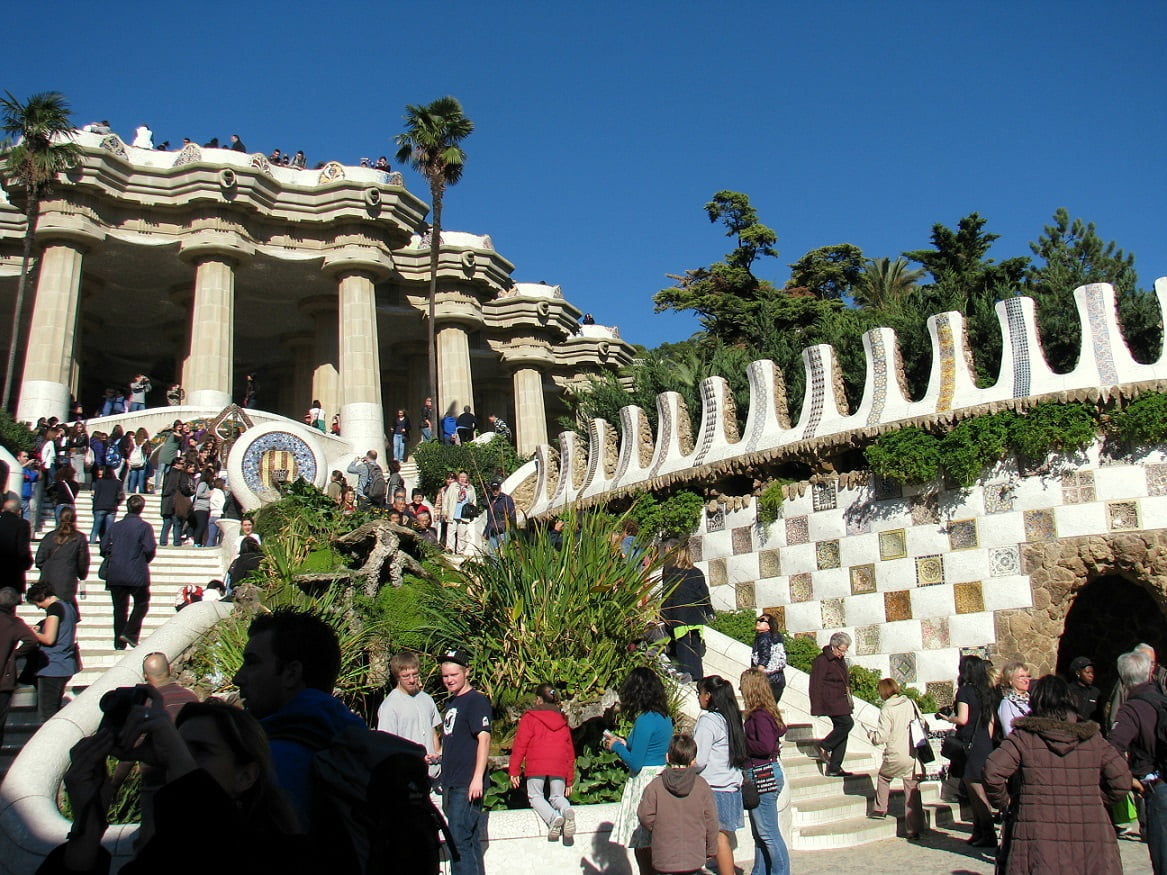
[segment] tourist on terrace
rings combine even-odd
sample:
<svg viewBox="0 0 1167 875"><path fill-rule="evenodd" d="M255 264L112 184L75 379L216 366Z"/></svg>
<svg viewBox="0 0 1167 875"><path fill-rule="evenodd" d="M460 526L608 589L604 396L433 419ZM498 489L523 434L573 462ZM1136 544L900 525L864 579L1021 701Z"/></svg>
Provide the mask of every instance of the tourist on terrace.
<svg viewBox="0 0 1167 875"><path fill-rule="evenodd" d="M771 613L762 613L755 621L755 638L751 653L751 666L756 667L764 672L768 680L775 703L780 701L786 685L784 670L787 664L787 658L783 636L776 619Z"/></svg>
<svg viewBox="0 0 1167 875"><path fill-rule="evenodd" d="M280 164L282 160L282 154L280 149L277 148L272 151L268 157L269 162L276 165Z"/></svg>
<svg viewBox="0 0 1167 875"><path fill-rule="evenodd" d="M298 150L291 161L291 167L298 169L306 169L306 159L303 150Z"/></svg>
<svg viewBox="0 0 1167 875"><path fill-rule="evenodd" d="M375 161L374 168L376 169L387 172L391 171L391 167L388 162L386 156L382 155Z"/></svg>
<svg viewBox="0 0 1167 875"><path fill-rule="evenodd" d="M411 432L411 422L403 409L398 409L392 428L393 455L395 460L404 463Z"/></svg>
<svg viewBox="0 0 1167 875"><path fill-rule="evenodd" d="M887 817L892 782L898 777L902 780L905 798L906 824L906 839L918 840L925 825L918 783L924 776L924 771L914 753L910 738L909 727L913 720L923 720L915 703L901 692L899 684L892 678L884 678L879 681L877 689L883 702L877 728L868 730L868 737L873 745L884 747L884 755L878 775L876 793L870 817L877 819Z"/></svg>
<svg viewBox="0 0 1167 875"><path fill-rule="evenodd" d="M1069 667L1070 675L1070 691L1075 700L1076 708L1080 721L1092 720L1101 724L1102 720L1100 712L1100 691L1094 684L1095 675L1094 666L1091 659L1085 656L1079 656L1072 660Z"/></svg>
<svg viewBox="0 0 1167 875"><path fill-rule="evenodd" d="M687 540L671 539L662 544L665 558L662 581L663 601L661 607L661 616L669 628L670 642L669 653L683 672L689 675L690 681L698 680L704 676L702 659L704 626L713 613L708 586L703 572L694 565Z"/></svg>
<svg viewBox="0 0 1167 875"><path fill-rule="evenodd" d="M433 433L433 405L432 398L427 396L423 405L419 419L420 430L422 441L428 441L432 439Z"/></svg>
<svg viewBox="0 0 1167 875"><path fill-rule="evenodd" d="M237 134L230 134L230 140L231 144L230 149L234 151L245 153L247 152L245 145Z"/></svg>
<svg viewBox="0 0 1167 875"><path fill-rule="evenodd" d="M719 875L734 875L735 871L731 841L732 834L744 825L744 812L741 789L742 767L748 760L743 724L732 684L716 674L701 679L698 685L698 701L702 710L693 732L698 749L695 762L697 769L713 790L719 824L717 863Z"/></svg>
<svg viewBox="0 0 1167 875"><path fill-rule="evenodd" d="M136 129L134 138L131 144L132 147L152 150L154 148L152 138L153 133L147 124L142 124Z"/></svg>
<svg viewBox="0 0 1167 875"><path fill-rule="evenodd" d="M452 405L447 415L441 421L441 425L442 433L441 440L443 444L451 445L459 443L459 439L457 427L457 417L455 414L455 409Z"/></svg>
<svg viewBox="0 0 1167 875"><path fill-rule="evenodd" d="M39 544L34 564L40 571L40 581L48 583L54 593L61 601L70 603L76 608L79 581L83 581L88 575L90 567L90 553L88 543L83 533L77 530L74 508L66 508L61 514L57 529L46 536Z"/></svg>
<svg viewBox="0 0 1167 875"><path fill-rule="evenodd" d="M77 653L75 649L75 629L79 618L74 605L62 601L55 595L49 581L39 581L28 588L26 601L46 613L45 619L33 630L40 647L41 665L36 669L37 713L39 720L42 724L60 710L67 681L78 672Z"/></svg>
<svg viewBox="0 0 1167 875"><path fill-rule="evenodd" d="M458 439L460 444L466 444L474 440L478 425L477 417L471 412L471 407L467 405L463 407L463 412L457 418L456 422Z"/></svg>
<svg viewBox="0 0 1167 875"><path fill-rule="evenodd" d="M98 545L113 522L119 507L126 495L121 483L106 466L95 466L92 490L92 508L93 520L90 536L90 542Z"/></svg>

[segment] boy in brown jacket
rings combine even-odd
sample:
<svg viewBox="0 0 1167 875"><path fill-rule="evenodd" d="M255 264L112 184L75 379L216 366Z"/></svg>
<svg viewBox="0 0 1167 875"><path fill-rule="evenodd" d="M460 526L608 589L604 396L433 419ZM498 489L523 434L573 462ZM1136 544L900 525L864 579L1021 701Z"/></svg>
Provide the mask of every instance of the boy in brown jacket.
<svg viewBox="0 0 1167 875"><path fill-rule="evenodd" d="M712 791L707 783L692 766L698 747L691 735L680 733L673 736L667 755L668 767L646 787L638 808L640 825L652 832L652 863L655 870L663 875L691 875L698 872L717 852L718 818Z"/></svg>

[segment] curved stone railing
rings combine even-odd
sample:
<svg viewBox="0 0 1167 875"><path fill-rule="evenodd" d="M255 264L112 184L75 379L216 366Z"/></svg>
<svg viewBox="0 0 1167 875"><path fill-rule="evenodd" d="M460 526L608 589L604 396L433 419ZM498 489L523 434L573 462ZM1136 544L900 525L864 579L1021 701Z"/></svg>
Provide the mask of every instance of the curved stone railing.
<svg viewBox="0 0 1167 875"><path fill-rule="evenodd" d="M1009 298L995 304L1004 342L998 380L988 388L976 387L963 315L955 311L934 315L927 320L934 358L925 396L913 401L906 390L895 331L878 327L865 333L866 377L862 399L854 412L849 411L835 352L829 344L803 349L806 389L797 422L791 422L783 376L772 361L756 361L747 368L751 401L743 434L738 433L733 398L725 378L709 377L701 384L701 425L696 435L690 434L690 417L680 394L664 393L657 397L658 425L654 441L644 410L632 406L622 409L618 450L608 440L599 440L611 426L598 420L590 426L591 446L574 432L560 434L558 452L545 445L537 450L534 496L529 513L540 516L570 504L589 504L678 481L699 480L717 463L764 461L813 441L881 431L918 420L1062 393L1099 394L1119 385L1144 384L1167 380L1167 342L1157 362L1142 365L1133 359L1118 326L1114 288L1109 283L1081 286L1073 293L1083 332L1078 365L1068 374L1055 374L1047 363L1039 339L1034 301L1026 297ZM1167 280L1158 279L1154 288L1167 323Z"/></svg>
<svg viewBox="0 0 1167 875"><path fill-rule="evenodd" d="M56 804L58 788L69 763L69 752L75 743L96 731L101 719L99 704L102 695L113 688L142 683L141 663L145 653L162 652L172 661L229 614L234 605L218 602L200 602L182 611L103 674L101 678L41 727L12 763L0 791L0 873L23 875L35 871L47 853L65 840L72 823L60 814ZM111 825L102 842L113 855L115 868L130 857L137 824Z"/></svg>

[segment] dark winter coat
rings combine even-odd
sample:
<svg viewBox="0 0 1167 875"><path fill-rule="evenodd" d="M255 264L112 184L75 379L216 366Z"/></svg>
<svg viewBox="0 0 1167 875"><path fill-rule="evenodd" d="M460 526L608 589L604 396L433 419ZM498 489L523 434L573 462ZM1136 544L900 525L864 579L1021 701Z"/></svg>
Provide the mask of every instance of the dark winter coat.
<svg viewBox="0 0 1167 875"><path fill-rule="evenodd" d="M520 719L509 762L508 773L515 778L523 771L529 777L547 776L563 778L570 787L574 781L574 748L571 732L565 717L556 705L540 704L525 712Z"/></svg>
<svg viewBox="0 0 1167 875"><path fill-rule="evenodd" d="M150 586L149 564L154 557L157 545L152 527L142 519L139 514L130 513L110 527L102 541L100 554L108 559L106 578L107 588L114 586L137 587Z"/></svg>
<svg viewBox="0 0 1167 875"><path fill-rule="evenodd" d="M1066 722L1052 718L1028 716L1014 721L1012 732L986 762L983 772L984 787L992 804L1002 807L1008 799L1007 783L1015 773L1021 777L1006 873L1052 873L1078 872L1105 875L1123 872L1108 808L1131 790L1131 774L1121 755L1103 739L1096 722Z"/></svg>
<svg viewBox="0 0 1167 875"><path fill-rule="evenodd" d="M88 576L90 565L90 553L87 539L80 532L76 532L62 544L58 544L54 532L45 537L39 544L35 562L40 571L40 580L50 584L54 595L62 601L69 602L75 601L79 581L84 579Z"/></svg>
<svg viewBox="0 0 1167 875"><path fill-rule="evenodd" d="M706 860L715 855L717 850L718 818L712 790L694 767L682 768L667 768L646 787L638 807L638 816L642 825L652 832L652 860L654 868L660 872L690 872L701 868Z"/></svg>
<svg viewBox="0 0 1167 875"><path fill-rule="evenodd" d="M16 665L16 657L27 654L37 646L37 641L31 628L13 612L0 610L0 654L7 654L6 659L0 669L0 692L13 692L17 687Z"/></svg>
<svg viewBox="0 0 1167 875"><path fill-rule="evenodd" d="M847 716L853 711L853 704L849 689L849 670L844 659L835 655L830 645L822 647L822 653L816 657L812 665L809 681L809 694L811 706L811 714L815 716Z"/></svg>
<svg viewBox="0 0 1167 875"><path fill-rule="evenodd" d="M688 626L703 626L712 612L710 595L704 574L698 568L688 568L666 567L663 576L662 587L666 595L662 603L661 614L671 629Z"/></svg>
<svg viewBox="0 0 1167 875"><path fill-rule="evenodd" d="M0 512L0 587L11 587L23 594L26 586L25 572L32 566L33 561L30 544L31 536L29 525L18 513Z"/></svg>

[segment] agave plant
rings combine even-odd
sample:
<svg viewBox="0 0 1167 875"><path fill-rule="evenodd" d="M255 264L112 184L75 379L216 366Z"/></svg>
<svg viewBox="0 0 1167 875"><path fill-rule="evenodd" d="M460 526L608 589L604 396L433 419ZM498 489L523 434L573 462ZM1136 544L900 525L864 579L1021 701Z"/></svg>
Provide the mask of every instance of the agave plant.
<svg viewBox="0 0 1167 875"><path fill-rule="evenodd" d="M468 649L473 661L473 681L500 709L528 696L532 688L542 682L554 683L572 697L590 698L621 682L632 667L650 658L633 647L648 623L659 614L659 593L655 591L659 559L635 555L625 557L613 544L610 517L585 512L565 524L563 549L556 549L545 531L528 538L512 537L502 543L496 555L472 560L463 565L461 583L428 589L422 609L432 653L451 648Z"/></svg>

